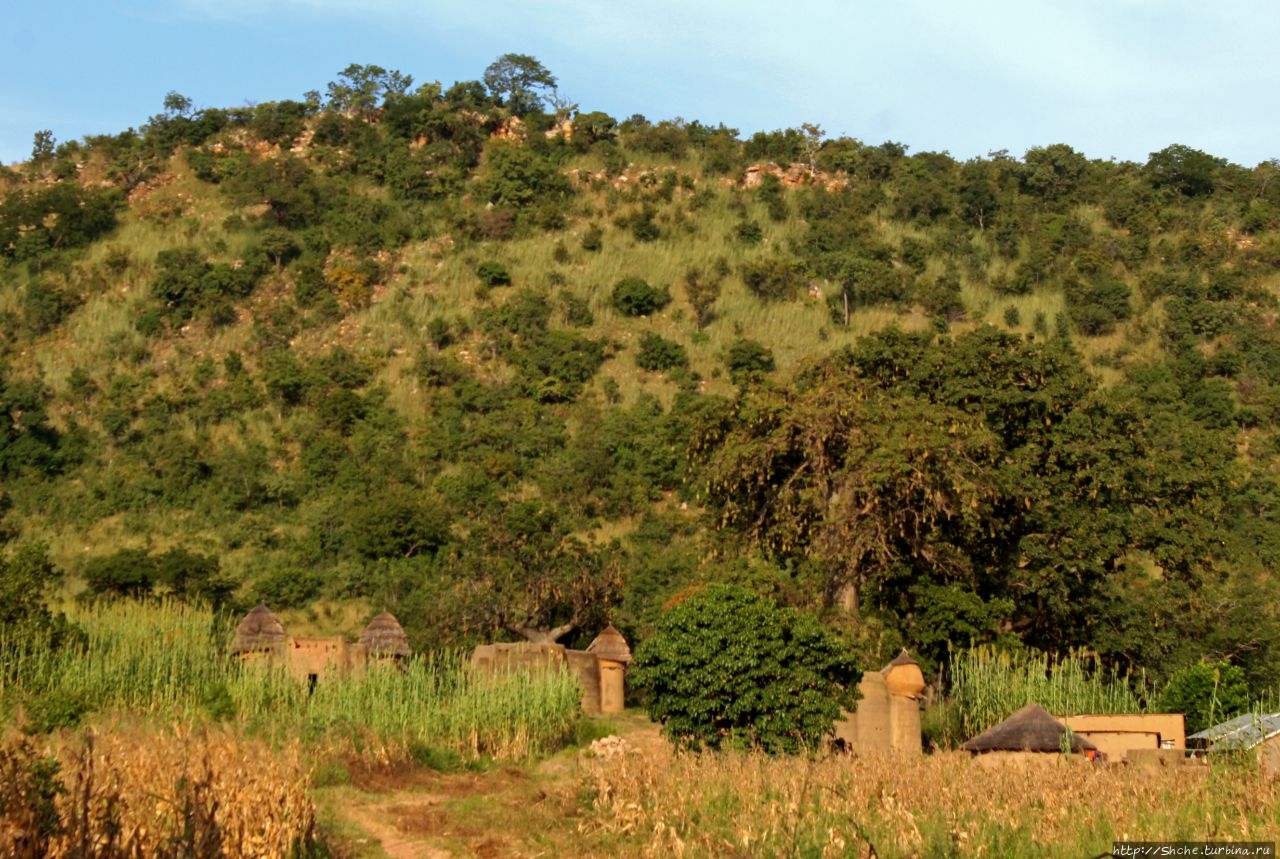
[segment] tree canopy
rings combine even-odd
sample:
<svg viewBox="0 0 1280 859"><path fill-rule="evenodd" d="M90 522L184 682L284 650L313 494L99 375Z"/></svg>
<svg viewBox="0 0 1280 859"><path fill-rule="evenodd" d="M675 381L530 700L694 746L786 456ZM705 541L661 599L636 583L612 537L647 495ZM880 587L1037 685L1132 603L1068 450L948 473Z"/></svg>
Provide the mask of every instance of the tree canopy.
<svg viewBox="0 0 1280 859"><path fill-rule="evenodd" d="M548 95L554 92L557 85L556 77L535 58L527 54L509 53L501 56L487 67L483 74L483 81L490 94L514 114L519 116L542 109Z"/></svg>
<svg viewBox="0 0 1280 859"><path fill-rule="evenodd" d="M843 708L853 706L859 674L849 652L811 616L787 609L740 587L712 585L675 606L660 619L654 634L638 648L631 680L644 696L649 713L671 739L685 748L713 750L728 746L759 748L774 754L816 750L822 740L831 734Z"/></svg>

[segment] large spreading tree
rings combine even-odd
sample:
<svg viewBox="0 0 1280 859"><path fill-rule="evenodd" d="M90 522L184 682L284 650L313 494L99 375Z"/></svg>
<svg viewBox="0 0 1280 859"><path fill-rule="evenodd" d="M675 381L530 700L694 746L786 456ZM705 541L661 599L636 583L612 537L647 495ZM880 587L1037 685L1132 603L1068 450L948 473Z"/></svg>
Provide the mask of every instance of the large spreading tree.
<svg viewBox="0 0 1280 859"><path fill-rule="evenodd" d="M557 83L555 76L535 58L527 54L509 53L501 56L486 68L483 75L483 81L489 92L514 114L519 116L541 109L546 98L555 91Z"/></svg>

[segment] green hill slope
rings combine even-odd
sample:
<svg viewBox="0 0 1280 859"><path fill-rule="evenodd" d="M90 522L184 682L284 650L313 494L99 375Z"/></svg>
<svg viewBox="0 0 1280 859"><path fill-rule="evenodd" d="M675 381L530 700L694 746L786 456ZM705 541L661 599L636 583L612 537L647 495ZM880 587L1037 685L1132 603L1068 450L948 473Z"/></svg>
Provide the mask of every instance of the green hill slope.
<svg viewBox="0 0 1280 859"><path fill-rule="evenodd" d="M360 622L344 605L390 606L421 647L564 624L589 637L607 618L641 638L666 603L705 581L736 580L819 612L873 659L905 644L933 663L969 641L1019 641L1051 649L1084 646L1160 677L1203 657L1236 659L1258 686L1277 682L1276 418L1280 415L1280 184L1274 162L1248 169L1175 144L1139 164L1090 161L1063 144L969 161L795 129L751 136L700 123L547 112L538 98L469 82L409 91L397 73L352 66L330 87L330 99L195 111L178 99L139 130L64 144L0 176L0 273L3 523L10 550L41 543L73 593L160 593L293 609L318 629Z"/></svg>

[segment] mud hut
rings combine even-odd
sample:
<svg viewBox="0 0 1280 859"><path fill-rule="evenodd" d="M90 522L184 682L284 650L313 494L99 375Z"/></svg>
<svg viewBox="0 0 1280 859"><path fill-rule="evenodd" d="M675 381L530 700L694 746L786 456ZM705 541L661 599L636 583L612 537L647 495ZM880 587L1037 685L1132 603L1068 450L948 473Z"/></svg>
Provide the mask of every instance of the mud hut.
<svg viewBox="0 0 1280 859"><path fill-rule="evenodd" d="M372 619L359 637L358 642L369 660L400 660L409 657L411 653L408 637L396 618L389 612L384 610Z"/></svg>
<svg viewBox="0 0 1280 859"><path fill-rule="evenodd" d="M585 651L596 656L599 665L600 691L600 710L604 713L621 713L625 707L625 677L626 667L633 658L625 637L610 623L587 647Z"/></svg>
<svg viewBox="0 0 1280 859"><path fill-rule="evenodd" d="M1015 756L1065 752L1068 748L1072 753L1083 754L1091 757L1097 753L1097 748L1092 743L1077 735L1061 724L1039 704L1032 703L1019 710L1002 722L962 744L961 748L977 755L991 753L1011 753Z"/></svg>
<svg viewBox="0 0 1280 859"><path fill-rule="evenodd" d="M230 650L231 654L240 657L243 662L269 662L280 657L284 653L288 640L287 634L281 622L264 604L260 603L248 613L236 628Z"/></svg>
<svg viewBox="0 0 1280 859"><path fill-rule="evenodd" d="M1073 733L1094 744L1109 761L1127 761L1131 751L1143 750L1150 752L1165 751L1171 753L1164 758L1175 761L1181 756L1177 753L1186 748L1185 723L1182 713L1133 713L1128 714L1083 714L1061 717L1057 720L1071 729ZM1146 755L1147 760L1161 757Z"/></svg>
<svg viewBox="0 0 1280 859"><path fill-rule="evenodd" d="M900 756L915 757L922 754L922 732L919 699L926 685L922 670L917 662L904 650L881 670L888 695L889 738L892 751Z"/></svg>
<svg viewBox="0 0 1280 859"><path fill-rule="evenodd" d="M846 715L836 726L836 737L844 746L861 754L890 754L908 758L922 755L922 744L919 698L925 686L924 676L917 662L904 651L880 670L864 672L858 686L860 696L855 711Z"/></svg>

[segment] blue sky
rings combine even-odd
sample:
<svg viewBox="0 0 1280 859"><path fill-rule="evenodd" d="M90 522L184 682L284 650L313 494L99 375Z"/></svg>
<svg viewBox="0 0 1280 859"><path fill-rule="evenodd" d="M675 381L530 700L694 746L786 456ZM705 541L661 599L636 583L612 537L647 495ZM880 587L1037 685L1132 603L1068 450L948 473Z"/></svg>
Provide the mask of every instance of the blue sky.
<svg viewBox="0 0 1280 859"><path fill-rule="evenodd" d="M1280 156L1280 65L1274 43L1280 28L1280 3L1270 0L878 0L762 2L755 0L473 0L469 3L434 0L16 0L0 19L0 164L28 158L34 131L49 128L59 141L135 127L160 110L165 93L175 89L201 106L224 107L287 98L324 87L348 63L372 63L411 74L417 82L479 79L489 62L506 52L533 54L558 77L562 94L589 110L724 123L748 134L816 121L832 136L847 135L872 143L895 139L915 151L946 150L963 159L1002 149L1017 157L1033 146L1066 142L1091 157L1141 161L1170 143L1182 143L1247 166Z"/></svg>

